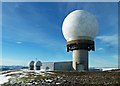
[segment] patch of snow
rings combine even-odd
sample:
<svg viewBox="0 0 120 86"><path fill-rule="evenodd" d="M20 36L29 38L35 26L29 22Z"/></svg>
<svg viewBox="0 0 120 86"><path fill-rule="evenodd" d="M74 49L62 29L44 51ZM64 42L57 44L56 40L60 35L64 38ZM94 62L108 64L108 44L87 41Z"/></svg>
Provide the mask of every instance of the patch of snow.
<svg viewBox="0 0 120 86"><path fill-rule="evenodd" d="M57 85L61 83L56 83Z"/></svg>
<svg viewBox="0 0 120 86"><path fill-rule="evenodd" d="M34 72L34 70L25 69L21 69L21 71L26 72Z"/></svg>
<svg viewBox="0 0 120 86"><path fill-rule="evenodd" d="M56 73L50 72L46 72L50 74L54 74Z"/></svg>
<svg viewBox="0 0 120 86"><path fill-rule="evenodd" d="M27 85L32 85L32 83L27 83Z"/></svg>
<svg viewBox="0 0 120 86"><path fill-rule="evenodd" d="M39 70L35 70L35 73L41 73L41 71Z"/></svg>
<svg viewBox="0 0 120 86"><path fill-rule="evenodd" d="M48 80L44 80L47 82L52 82L54 80L46 79Z"/></svg>
<svg viewBox="0 0 120 86"><path fill-rule="evenodd" d="M12 78L11 77L11 76L0 75L0 84L3 84L9 81L8 79Z"/></svg>
<svg viewBox="0 0 120 86"><path fill-rule="evenodd" d="M25 75L20 75L19 78L25 77Z"/></svg>
<svg viewBox="0 0 120 86"><path fill-rule="evenodd" d="M102 68L102 71L105 71L117 69L119 68Z"/></svg>
<svg viewBox="0 0 120 86"><path fill-rule="evenodd" d="M24 73L21 71L14 71L16 72L12 72L4 74L4 75L13 74Z"/></svg>

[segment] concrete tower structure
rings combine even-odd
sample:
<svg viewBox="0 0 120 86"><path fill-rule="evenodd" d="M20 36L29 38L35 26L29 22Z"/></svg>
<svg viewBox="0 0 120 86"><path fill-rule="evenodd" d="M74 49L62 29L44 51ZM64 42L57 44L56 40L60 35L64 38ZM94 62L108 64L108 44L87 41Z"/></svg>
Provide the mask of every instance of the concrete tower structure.
<svg viewBox="0 0 120 86"><path fill-rule="evenodd" d="M34 61L30 61L28 64L30 70L34 70Z"/></svg>
<svg viewBox="0 0 120 86"><path fill-rule="evenodd" d="M87 71L88 69L88 51L93 50L93 51L95 50L94 43L94 38L96 34L98 31L98 23L95 17L95 16L88 12L83 10L76 10L72 12L71 12L64 20L62 28L63 34L65 38L67 41L67 52L72 51L73 53L73 60L72 65L74 70L81 71Z"/></svg>

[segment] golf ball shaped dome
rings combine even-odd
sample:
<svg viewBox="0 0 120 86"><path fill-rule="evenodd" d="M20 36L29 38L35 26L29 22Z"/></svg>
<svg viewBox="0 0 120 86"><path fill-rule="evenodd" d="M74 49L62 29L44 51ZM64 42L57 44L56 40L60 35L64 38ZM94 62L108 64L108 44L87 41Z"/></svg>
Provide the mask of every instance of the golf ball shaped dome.
<svg viewBox="0 0 120 86"><path fill-rule="evenodd" d="M34 66L34 61L31 61L27 64L30 66Z"/></svg>
<svg viewBox="0 0 120 86"><path fill-rule="evenodd" d="M95 35L97 34L98 28L98 23L96 17L92 14L86 11L82 10L76 10L72 12L64 19L64 20L62 28L62 31L64 36L67 41L78 40L83 39L94 40Z"/></svg>
<svg viewBox="0 0 120 86"><path fill-rule="evenodd" d="M37 66L42 66L42 65L41 61L37 61L37 63L36 61L34 65Z"/></svg>

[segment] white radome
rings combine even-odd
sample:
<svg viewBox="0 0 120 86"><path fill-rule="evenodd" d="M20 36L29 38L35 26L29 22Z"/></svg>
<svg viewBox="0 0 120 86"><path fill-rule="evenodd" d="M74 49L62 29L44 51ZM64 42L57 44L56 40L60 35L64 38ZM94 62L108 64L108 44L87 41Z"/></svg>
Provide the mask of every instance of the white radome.
<svg viewBox="0 0 120 86"><path fill-rule="evenodd" d="M38 62L35 62L34 66L42 66L42 62L40 61L36 61Z"/></svg>
<svg viewBox="0 0 120 86"><path fill-rule="evenodd" d="M34 66L34 61L31 61L29 62L28 63L29 66Z"/></svg>
<svg viewBox="0 0 120 86"><path fill-rule="evenodd" d="M76 10L72 12L64 19L64 20L62 28L62 31L64 36L67 41L76 40L83 39L87 39L94 40L94 38L96 35L98 31L98 23L96 17L92 14L86 11L82 10Z"/></svg>

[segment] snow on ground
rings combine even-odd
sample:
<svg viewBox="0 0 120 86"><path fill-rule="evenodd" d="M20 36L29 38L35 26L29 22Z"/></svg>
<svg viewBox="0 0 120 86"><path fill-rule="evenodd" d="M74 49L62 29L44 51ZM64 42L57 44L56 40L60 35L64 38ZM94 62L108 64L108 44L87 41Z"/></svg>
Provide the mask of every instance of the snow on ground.
<svg viewBox="0 0 120 86"><path fill-rule="evenodd" d="M99 71L107 71L117 69L119 68L111 67L95 67L91 68L93 67L89 68L94 70L99 69Z"/></svg>
<svg viewBox="0 0 120 86"><path fill-rule="evenodd" d="M44 71L45 72L47 71L43 70L32 70L26 69L22 69L23 72L27 73L32 72L36 73L37 76L37 74L40 75L45 75Z"/></svg>
<svg viewBox="0 0 120 86"><path fill-rule="evenodd" d="M34 70L25 69L21 69L21 71L26 72L34 72Z"/></svg>
<svg viewBox="0 0 120 86"><path fill-rule="evenodd" d="M44 81L48 82L52 82L54 80L48 79Z"/></svg>
<svg viewBox="0 0 120 86"><path fill-rule="evenodd" d="M102 68L102 71L105 71L117 69L119 68Z"/></svg>
<svg viewBox="0 0 120 86"><path fill-rule="evenodd" d="M10 78L13 78L11 76L6 76L10 74L19 74L19 73L23 73L23 71L14 71L14 72L10 72L8 73L9 70L8 71L2 71L2 73L0 74L0 84L3 84L9 81ZM2 74L3 73L3 74Z"/></svg>
<svg viewBox="0 0 120 86"><path fill-rule="evenodd" d="M8 71L2 71L0 75L0 84L3 84L5 83L8 82L8 79L13 78L12 76L7 76L12 74L18 74L19 78L21 78L21 77L27 77L26 74L30 72L34 72L36 75L38 74L38 75L43 75L44 76L46 74L44 73L45 72L45 70L29 70L29 69L22 69L18 71L11 71L9 72L9 70ZM22 73L19 75L19 73ZM44 71L44 72L43 71ZM22 74L22 75L21 75Z"/></svg>
<svg viewBox="0 0 120 86"><path fill-rule="evenodd" d="M46 76L46 72L50 74L54 74L55 73L51 72L41 69L43 70L34 70L24 69L20 69L22 70L11 71L7 70L9 71L2 71L0 74L0 84L3 84L9 81L10 78L14 78L14 76L9 76L11 74L16 74L18 75L14 75L20 78L23 77L27 77L27 73L35 73L35 75L39 75ZM117 68L99 68L97 69L102 69L102 71L105 71L115 69L119 69ZM49 79L47 80L45 81L47 82L51 82L53 81ZM57 83L55 84L59 84L61 83ZM58 76L58 78L59 78L59 77Z"/></svg>
<svg viewBox="0 0 120 86"><path fill-rule="evenodd" d="M0 84L3 84L9 81L7 80L11 78L11 76L10 76L0 75Z"/></svg>
<svg viewBox="0 0 120 86"><path fill-rule="evenodd" d="M21 71L14 71L16 72L12 72L4 74L4 75L13 74L24 73Z"/></svg>

